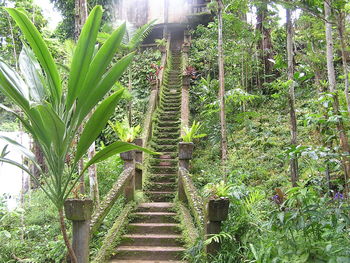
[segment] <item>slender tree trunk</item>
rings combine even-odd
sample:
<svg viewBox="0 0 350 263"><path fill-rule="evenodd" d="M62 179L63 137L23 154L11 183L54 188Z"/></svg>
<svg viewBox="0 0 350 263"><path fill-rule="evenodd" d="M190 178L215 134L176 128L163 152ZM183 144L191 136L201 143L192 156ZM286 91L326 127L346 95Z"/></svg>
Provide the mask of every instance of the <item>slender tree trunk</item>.
<svg viewBox="0 0 350 263"><path fill-rule="evenodd" d="M132 103L131 99L128 103L128 116L129 126L132 127ZM129 66L128 73L128 90L131 95L132 89L132 74L131 69Z"/></svg>
<svg viewBox="0 0 350 263"><path fill-rule="evenodd" d="M225 90L224 67L223 44L223 33L222 35L223 28L223 24L222 15L223 5L222 0L217 0L218 4L218 19L219 23L218 30L218 54L219 76L219 90L220 112L221 135L221 137L222 165L223 163L224 170L226 175L226 170L225 168L227 160L228 151L227 138L226 124L225 111Z"/></svg>
<svg viewBox="0 0 350 263"><path fill-rule="evenodd" d="M85 0L75 0L75 37L76 41L78 40L80 33L84 24L85 24L88 14L87 5L87 1Z"/></svg>
<svg viewBox="0 0 350 263"><path fill-rule="evenodd" d="M345 13L341 10L338 16L338 29L341 47L342 60L345 85L345 87L344 91L347 104L347 110L350 117L350 104L349 85L348 67L347 64L346 53L345 28Z"/></svg>
<svg viewBox="0 0 350 263"><path fill-rule="evenodd" d="M88 169L89 176L90 192L90 196L94 203L94 207L98 207L100 202L99 189L98 182L96 165L91 165ZM93 143L89 148L88 153L88 157L90 161L94 156L95 154L95 143Z"/></svg>
<svg viewBox="0 0 350 263"><path fill-rule="evenodd" d="M262 70L258 84L259 84L259 88L263 88L263 83L269 82L273 79L271 77L273 70L273 64L271 61L273 58L272 49L271 30L266 26L268 15L268 5L266 0L262 0L257 6L257 21L256 28L260 34L261 38L258 43L258 49L260 53L259 57L260 63L262 67Z"/></svg>
<svg viewBox="0 0 350 263"><path fill-rule="evenodd" d="M60 226L64 241L69 253L72 263L77 263L77 259L71 244L68 237L67 232L66 226L64 220L64 216L63 209L61 208L57 211L59 212L59 216Z"/></svg>
<svg viewBox="0 0 350 263"><path fill-rule="evenodd" d="M291 82L289 88L289 97L290 113L291 135L291 145L295 147L297 146L297 122L295 108L295 96L293 76L294 76L294 65L293 61L294 56L293 47L293 27L291 17L291 11L288 7L286 10L286 16L287 38L287 45L288 67L288 80ZM298 161L297 156L293 156L290 160L290 171L291 179L293 187L297 186L298 176Z"/></svg>
<svg viewBox="0 0 350 263"><path fill-rule="evenodd" d="M338 116L341 114L339 110L339 101L336 89L336 81L334 65L333 43L332 30L332 24L330 23L331 19L331 6L332 0L324 0L325 17L326 21L325 22L326 33L327 55L327 67L328 79L329 91L333 94L334 98L333 109L335 115ZM350 161L348 156L350 149L347 136L345 132L343 122L341 118L337 121L337 131L339 135L341 149L343 154L342 161L344 167L345 193L347 197L348 191L348 180L350 173Z"/></svg>

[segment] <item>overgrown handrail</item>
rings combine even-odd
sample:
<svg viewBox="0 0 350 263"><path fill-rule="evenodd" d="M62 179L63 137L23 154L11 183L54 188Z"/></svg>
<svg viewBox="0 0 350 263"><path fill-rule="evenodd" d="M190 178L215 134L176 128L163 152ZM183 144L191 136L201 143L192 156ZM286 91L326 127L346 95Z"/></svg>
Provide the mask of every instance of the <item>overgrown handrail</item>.
<svg viewBox="0 0 350 263"><path fill-rule="evenodd" d="M130 201L124 208L121 212L117 219L116 218L115 222L106 235L102 243L102 245L94 259L90 262L95 263L97 263L106 262L106 261L110 255L114 252L116 243L117 243L119 237L121 236L123 227L124 227L128 220L127 221L128 216L134 207L134 203Z"/></svg>
<svg viewBox="0 0 350 263"><path fill-rule="evenodd" d="M195 222L198 228L199 228L199 231L204 237L205 233L205 221L206 215L205 208L205 204L203 200L199 194L198 191L189 175L189 173L187 169L180 167L179 170L179 179L184 191L188 205L190 209L191 213L195 220Z"/></svg>
<svg viewBox="0 0 350 263"><path fill-rule="evenodd" d="M90 225L90 232L92 236L95 233L102 223L104 219L107 215L118 198L123 191L126 185L133 176L133 168L129 168L124 170L120 175L118 179L113 186L92 216L91 222Z"/></svg>

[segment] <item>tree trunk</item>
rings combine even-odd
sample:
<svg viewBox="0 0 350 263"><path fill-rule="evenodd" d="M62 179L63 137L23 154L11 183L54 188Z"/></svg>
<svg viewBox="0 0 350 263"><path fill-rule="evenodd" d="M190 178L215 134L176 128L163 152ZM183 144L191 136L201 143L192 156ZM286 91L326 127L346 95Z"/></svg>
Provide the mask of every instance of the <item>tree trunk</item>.
<svg viewBox="0 0 350 263"><path fill-rule="evenodd" d="M287 38L287 45L288 67L288 80L290 81L289 92L290 117L291 131L291 145L295 148L297 145L297 124L295 108L295 96L293 76L294 76L294 65L293 61L294 56L293 47L293 27L291 17L291 11L288 7L286 10L286 16ZM291 180L293 187L297 186L298 176L298 163L297 156L292 156L290 160L290 170Z"/></svg>
<svg viewBox="0 0 350 263"><path fill-rule="evenodd" d="M259 84L259 88L263 88L263 83L269 82L273 79L271 77L273 70L273 64L271 61L273 58L272 49L271 30L264 25L269 21L267 21L268 13L268 5L266 0L265 0L257 5L257 21L256 28L260 33L260 39L258 43L258 49L260 52L259 58L261 62L262 70L258 84Z"/></svg>
<svg viewBox="0 0 350 263"><path fill-rule="evenodd" d="M350 105L349 86L349 80L347 63L346 54L346 46L345 33L346 35L345 26L345 13L342 11L340 11L337 21L338 23L338 29L341 47L342 60L345 85L345 87L344 91L347 104L347 110L350 117Z"/></svg>
<svg viewBox="0 0 350 263"><path fill-rule="evenodd" d="M89 176L90 192L90 196L94 203L94 207L98 207L100 202L99 193L99 189L98 182L96 165L91 165L88 169ZM95 142L93 142L93 144L89 147L88 154L88 159L90 160L94 157L95 153Z"/></svg>
<svg viewBox="0 0 350 263"><path fill-rule="evenodd" d="M82 28L86 21L88 14L87 5L87 1L85 0L75 0L75 30L74 34L75 36L75 40L78 41ZM83 194L85 193L85 187L84 174L80 179L80 193ZM83 170L84 164L83 160L82 158L79 162L78 166L79 174ZM80 134L82 130L82 125L79 129L79 134Z"/></svg>
<svg viewBox="0 0 350 263"><path fill-rule="evenodd" d="M71 244L68 237L66 228L65 224L64 219L63 209L61 208L58 210L59 214L60 226L64 241L69 253L72 263L77 263L77 259Z"/></svg>
<svg viewBox="0 0 350 263"><path fill-rule="evenodd" d="M334 98L333 109L335 115L338 116L341 114L339 110L339 102L338 95L336 89L336 81L334 65L333 43L332 32L332 24L330 23L331 19L331 0L324 0L325 17L326 21L325 22L326 33L327 55L327 67L328 79L329 91L333 94ZM337 131L339 135L341 148L343 157L342 156L342 161L344 168L344 176L345 184L344 182L345 191L346 197L348 193L348 183L347 181L349 177L350 173L350 161L348 156L347 156L350 151L347 135L346 135L342 119L340 118L337 123Z"/></svg>
<svg viewBox="0 0 350 263"><path fill-rule="evenodd" d="M222 14L223 6L222 0L217 0L218 4L218 19L219 23L218 30L218 54L219 76L219 90L220 112L221 135L221 137L222 165L223 163L224 171L226 172L225 168L227 159L228 152L227 137L226 125L225 110L225 97L224 99L225 93L224 65L223 48L223 38L222 34L223 28Z"/></svg>
<svg viewBox="0 0 350 263"><path fill-rule="evenodd" d="M78 39L83 26L85 24L88 14L87 5L87 1L85 0L75 0L75 40L77 41Z"/></svg>

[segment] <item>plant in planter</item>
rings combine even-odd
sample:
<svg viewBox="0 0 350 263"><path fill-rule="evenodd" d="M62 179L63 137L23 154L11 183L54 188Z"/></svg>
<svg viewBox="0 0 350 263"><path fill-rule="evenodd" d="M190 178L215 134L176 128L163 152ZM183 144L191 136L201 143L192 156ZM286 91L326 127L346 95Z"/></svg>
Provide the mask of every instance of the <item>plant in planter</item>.
<svg viewBox="0 0 350 263"><path fill-rule="evenodd" d="M134 141L141 131L141 129L140 125L133 127L129 125L129 121L125 118L123 122L117 122L113 123L109 121L108 123L118 136L121 141L130 143ZM133 160L132 151L128 151L120 154L122 159L125 160Z"/></svg>
<svg viewBox="0 0 350 263"><path fill-rule="evenodd" d="M163 68L164 67L155 64L151 64L152 71L150 72L148 76L148 80L152 86L156 86L156 84L159 84L159 79L160 73Z"/></svg>
<svg viewBox="0 0 350 263"><path fill-rule="evenodd" d="M114 142L98 152L93 158L88 161L82 171L78 174L78 164L105 126L122 96L124 89L120 89L109 96L107 95L118 79L127 68L133 57L133 52L127 55L115 63L111 64L121 44L125 31L125 24L116 29L101 47L96 48L96 41L102 17L102 6L96 6L91 12L82 30L73 56L68 78L67 87L65 87L52 56L43 38L25 13L17 9L10 8L6 9L11 16L16 22L28 43L24 47L19 59L20 63L21 74L17 72L0 59L0 91L22 110L22 115L4 106L0 105L5 110L15 115L34 139L41 147L47 167L47 172L43 173L33 154L12 139L2 136L1 138L19 149L38 169L43 175L40 182L37 177L33 176L28 168L10 159L3 152L0 157L0 162L6 162L25 170L45 193L47 197L56 207L58 211L63 238L70 254L72 262L76 263L77 259L69 240L64 221L63 207L66 200L70 195L80 178L91 165L102 161L116 154L135 149L141 149L152 154L152 152L137 146L124 142ZM93 112L80 135L76 149L73 149L79 128L90 112Z"/></svg>
<svg viewBox="0 0 350 263"><path fill-rule="evenodd" d="M194 121L191 127L188 127L184 126L183 129L184 133L181 137L183 141L179 143L179 158L181 159L188 160L192 158L192 154L194 146L194 145L193 141L196 139L201 138L206 136L206 134L200 134L199 131L202 125L198 122Z"/></svg>
<svg viewBox="0 0 350 263"><path fill-rule="evenodd" d="M161 52L165 52L166 50L166 46L167 42L165 38L161 38L163 39L156 39L155 42L157 46Z"/></svg>
<svg viewBox="0 0 350 263"><path fill-rule="evenodd" d="M218 183L213 183L207 184L204 188L204 195L209 199L208 202L208 217L210 221L222 221L226 220L228 215L229 201L229 196L232 188L232 184L228 184L224 181L223 180Z"/></svg>

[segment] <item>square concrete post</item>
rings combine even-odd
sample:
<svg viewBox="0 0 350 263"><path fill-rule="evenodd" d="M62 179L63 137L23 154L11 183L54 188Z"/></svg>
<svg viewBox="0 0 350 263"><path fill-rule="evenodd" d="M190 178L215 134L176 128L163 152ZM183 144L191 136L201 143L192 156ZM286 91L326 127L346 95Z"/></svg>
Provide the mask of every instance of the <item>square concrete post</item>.
<svg viewBox="0 0 350 263"><path fill-rule="evenodd" d="M206 235L209 237L215 234L219 234L221 231L222 221L224 221L228 218L229 199L225 198L222 198L218 199L210 199L207 205L207 216ZM209 254L214 255L219 251L221 244L214 241L209 244L208 244L206 248L206 252Z"/></svg>
<svg viewBox="0 0 350 263"><path fill-rule="evenodd" d="M126 184L124 190L124 194L126 198L126 202L129 202L134 200L135 188L135 151L130 151L119 154L121 158L124 162L124 170L131 168L132 168L132 175Z"/></svg>
<svg viewBox="0 0 350 263"><path fill-rule="evenodd" d="M189 169L189 162L192 158L192 156L194 145L191 141L190 143L181 142L179 144L179 166L180 168Z"/></svg>
<svg viewBox="0 0 350 263"><path fill-rule="evenodd" d="M143 173L142 169L138 169L136 166L135 171L135 186L136 190L142 190L142 181ZM139 150L135 150L135 159L136 163L138 163L142 164L143 162L143 152ZM140 138L134 140L135 145L142 147L143 145L143 140Z"/></svg>
<svg viewBox="0 0 350 263"><path fill-rule="evenodd" d="M84 200L76 199L69 199L65 201L64 207L66 218L72 221L73 225L73 239L72 246L74 251L77 258L78 263L89 263L89 251L90 229L90 225L91 217L93 210L93 201L89 199Z"/></svg>

